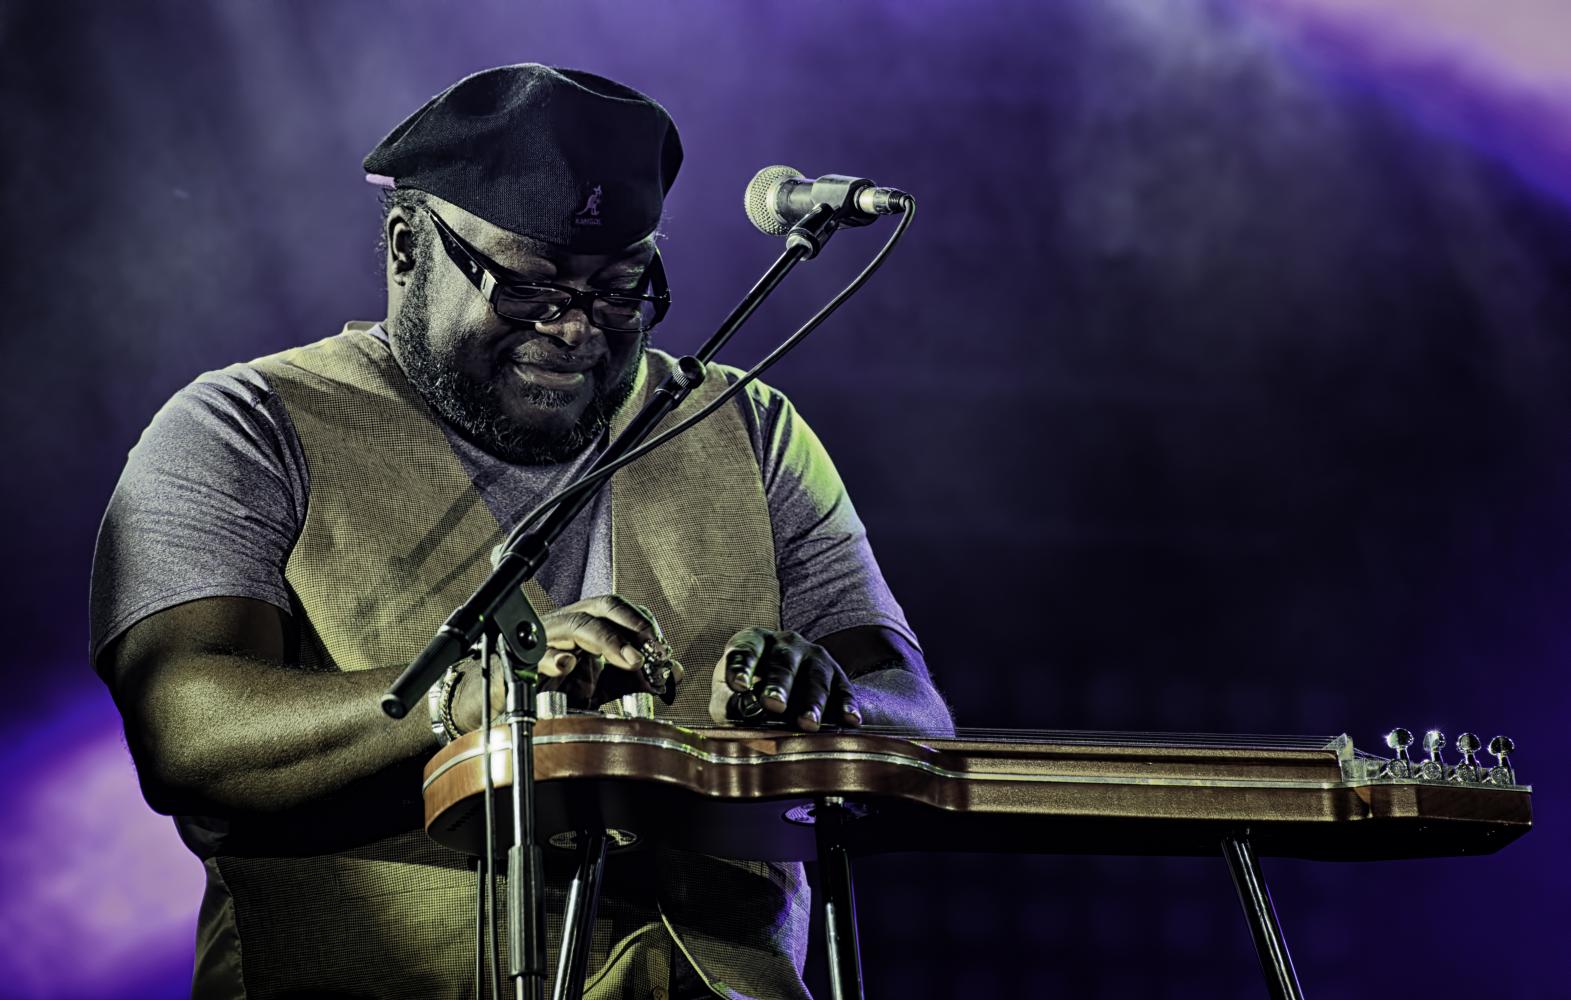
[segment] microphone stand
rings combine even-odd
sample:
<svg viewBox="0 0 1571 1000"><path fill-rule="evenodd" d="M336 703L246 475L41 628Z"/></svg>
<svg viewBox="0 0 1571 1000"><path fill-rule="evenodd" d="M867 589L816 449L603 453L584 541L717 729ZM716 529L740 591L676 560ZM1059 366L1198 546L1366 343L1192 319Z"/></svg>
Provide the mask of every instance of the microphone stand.
<svg viewBox="0 0 1571 1000"><path fill-rule="evenodd" d="M488 579L444 622L431 642L390 687L380 702L386 715L403 718L447 668L471 655L477 645L490 650L500 641L504 669L505 703L503 718L509 729L513 841L508 853L509 973L517 1000L543 1000L545 977L543 856L535 837L535 806L532 734L535 721L536 668L545 653L545 629L521 588L544 564L554 541L603 486L568 494L538 525L505 549ZM819 204L788 232L785 250L695 354L678 359L677 368L652 394L624 430L585 473L586 478L631 451L704 380L707 364L798 263L815 257L840 225L857 189L848 185L838 204ZM487 771L491 771L490 723L487 719L483 748Z"/></svg>

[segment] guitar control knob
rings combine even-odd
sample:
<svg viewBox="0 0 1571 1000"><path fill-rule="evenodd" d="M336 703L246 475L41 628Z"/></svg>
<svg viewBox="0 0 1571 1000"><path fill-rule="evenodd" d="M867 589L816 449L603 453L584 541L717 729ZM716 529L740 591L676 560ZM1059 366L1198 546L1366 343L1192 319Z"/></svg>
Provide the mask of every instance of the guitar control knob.
<svg viewBox="0 0 1571 1000"><path fill-rule="evenodd" d="M551 719L565 717L568 713L568 705L566 693L561 691L543 691L536 694L536 713L537 719Z"/></svg>
<svg viewBox="0 0 1571 1000"><path fill-rule="evenodd" d="M1506 736L1498 735L1489 742L1488 752L1496 758L1497 764L1489 769L1488 776L1485 780L1489 783L1499 785L1515 785L1514 771L1508 757L1515 749L1514 742Z"/></svg>
<svg viewBox="0 0 1571 1000"><path fill-rule="evenodd" d="M1440 753L1446 744L1445 735L1439 729L1431 729L1425 733L1423 745L1429 756L1418 766L1418 776L1425 780L1438 781L1445 778L1446 767Z"/></svg>
<svg viewBox="0 0 1571 1000"><path fill-rule="evenodd" d="M1462 759L1456 766L1451 775L1451 780L1466 783L1482 781L1482 769L1478 763L1475 754L1481 745L1478 736L1469 732L1464 732L1457 737L1456 748L1462 753Z"/></svg>
<svg viewBox="0 0 1571 1000"><path fill-rule="evenodd" d="M1411 732L1402 728L1395 728L1386 735L1385 740L1387 746L1395 752L1395 758L1387 764L1384 776L1392 778L1412 778L1412 767L1407 748L1412 744L1413 736Z"/></svg>
<svg viewBox="0 0 1571 1000"><path fill-rule="evenodd" d="M655 709L654 696L647 692L634 692L605 703L599 708L603 715L611 717L634 719L655 719Z"/></svg>

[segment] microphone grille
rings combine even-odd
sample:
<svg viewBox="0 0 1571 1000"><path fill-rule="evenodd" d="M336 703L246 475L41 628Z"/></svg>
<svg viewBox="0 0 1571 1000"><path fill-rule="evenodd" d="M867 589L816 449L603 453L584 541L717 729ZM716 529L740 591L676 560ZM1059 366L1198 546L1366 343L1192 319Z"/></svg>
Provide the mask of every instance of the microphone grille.
<svg viewBox="0 0 1571 1000"><path fill-rule="evenodd" d="M773 204L773 193L782 181L797 179L803 175L795 168L782 165L774 165L761 169L749 183L745 192L744 203L748 217L755 227L768 235L784 235L790 230L790 224L778 215Z"/></svg>

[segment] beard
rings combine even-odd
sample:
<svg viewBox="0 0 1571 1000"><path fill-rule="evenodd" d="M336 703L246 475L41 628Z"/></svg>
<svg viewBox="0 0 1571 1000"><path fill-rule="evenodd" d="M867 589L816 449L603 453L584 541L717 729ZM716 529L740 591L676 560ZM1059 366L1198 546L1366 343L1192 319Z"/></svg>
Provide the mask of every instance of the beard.
<svg viewBox="0 0 1571 1000"><path fill-rule="evenodd" d="M508 376L501 372L491 380L478 380L463 372L452 354L438 354L429 335L431 310L424 272L412 279L395 322L389 324L388 334L408 381L434 411L465 438L488 453L512 464L532 465L561 464L582 453L605 433L616 411L632 392L639 365L635 364L613 381L608 355L588 371L593 378L594 394L577 421L570 428L554 433L522 421L506 412L501 399L498 380ZM575 393L521 382L516 388L529 403L546 409L570 405L577 397ZM635 357L641 358L648 335L641 334Z"/></svg>

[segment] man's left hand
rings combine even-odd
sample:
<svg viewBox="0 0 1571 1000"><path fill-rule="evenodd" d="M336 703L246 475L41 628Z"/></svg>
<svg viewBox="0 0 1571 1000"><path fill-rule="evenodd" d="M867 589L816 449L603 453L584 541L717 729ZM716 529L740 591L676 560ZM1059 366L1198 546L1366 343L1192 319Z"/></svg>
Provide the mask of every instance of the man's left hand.
<svg viewBox="0 0 1571 1000"><path fill-rule="evenodd" d="M862 719L853 685L841 666L826 649L795 632L752 628L740 631L731 638L713 671L709 714L715 722L737 721L727 715L727 705L735 695L751 693L761 705L767 718L782 719L804 731L814 732L825 722L853 727L861 725Z"/></svg>

